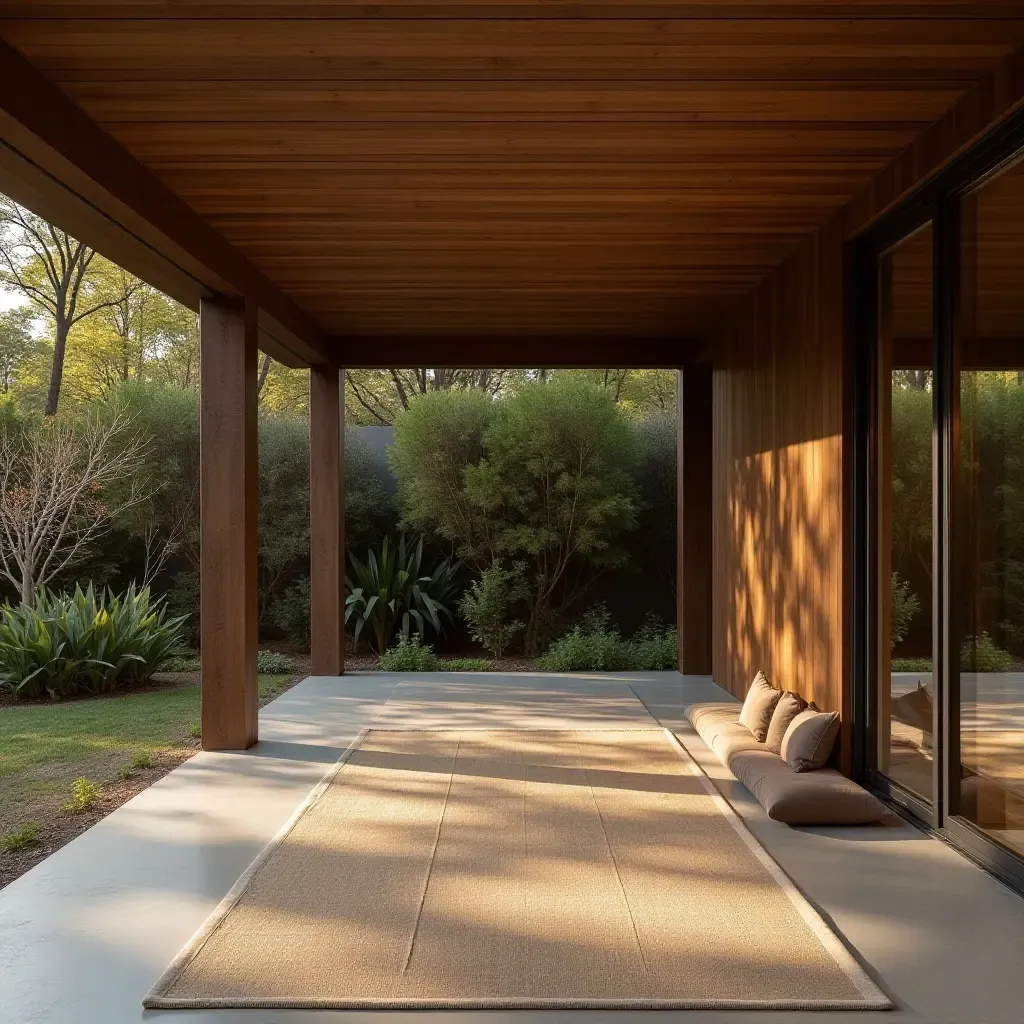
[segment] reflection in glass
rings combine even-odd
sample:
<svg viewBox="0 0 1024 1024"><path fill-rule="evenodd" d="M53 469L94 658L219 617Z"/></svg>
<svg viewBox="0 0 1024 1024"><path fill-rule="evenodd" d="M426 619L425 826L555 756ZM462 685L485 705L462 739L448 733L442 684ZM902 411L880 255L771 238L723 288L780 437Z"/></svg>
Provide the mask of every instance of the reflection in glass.
<svg viewBox="0 0 1024 1024"><path fill-rule="evenodd" d="M960 503L956 522L962 603L957 609L962 643L960 655L960 814L1012 849L1024 855L1024 165L1019 164L990 181L964 200L962 211L960 426Z"/></svg>
<svg viewBox="0 0 1024 1024"><path fill-rule="evenodd" d="M932 792L934 686L932 678L932 231L928 224L881 256L879 267L879 297L877 541L878 578L876 763L878 770L929 803Z"/></svg>

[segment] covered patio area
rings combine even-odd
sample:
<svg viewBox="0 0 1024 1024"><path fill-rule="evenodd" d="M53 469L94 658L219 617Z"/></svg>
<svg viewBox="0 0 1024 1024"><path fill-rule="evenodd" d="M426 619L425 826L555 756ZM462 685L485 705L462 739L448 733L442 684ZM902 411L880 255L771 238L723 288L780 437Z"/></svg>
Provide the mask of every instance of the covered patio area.
<svg viewBox="0 0 1024 1024"><path fill-rule="evenodd" d="M960 370L1000 374L998 388L1024 387L1024 311L1019 302L1022 181L1008 173L986 204L983 189L1024 154L1024 8L1014 3L745 3L0 4L0 189L195 310L201 329L202 752L0 893L0 1024L140 1021L149 987L363 729L669 729L765 849L896 1006L856 1020L1018 1023L1024 1003L1024 902L976 862L1024 886L1013 786L1020 784L1018 717L982 724L1009 735L992 767L970 741L979 650L996 649L998 673L1018 672L1023 643L1021 562L984 546L1021 517L992 498L990 521L961 521ZM667 367L678 371L678 674L409 677L345 672L344 369L405 367ZM257 705L257 371L259 350L309 372L311 677L259 712ZM841 721L833 764L915 818L872 827L793 828L773 822L691 731L683 710L694 701L741 699L758 671ZM923 396L920 519L910 545L893 549L892 397L909 379ZM913 566L922 685L904 693L894 654L898 555ZM161 1010L169 1020L267 1022L339 1019L327 1010ZM692 1010L725 1022L772 1019L772 1011ZM971 614L963 614L963 565L976 570ZM787 1011L776 1019L832 1020L841 1011ZM993 685L999 718L1015 692ZM901 780L898 768L911 748L917 768Z"/></svg>
<svg viewBox="0 0 1024 1024"><path fill-rule="evenodd" d="M673 730L761 843L839 933L897 1008L886 1012L855 1011L857 1021L1016 1022L1024 989L1017 962L1024 935L1024 905L992 877L938 840L895 818L882 827L795 829L768 820L761 808L713 757L684 721L683 706L696 700L728 699L707 677L681 677L674 673L588 676L429 676L421 678L356 673L344 678L311 677L261 711L261 741L243 755L202 752L0 893L0 963L4 967L0 1022L127 1024L154 1016L140 1005L151 984L362 728L372 724L409 728L631 729L662 724ZM365 1019L365 1014L304 1010L159 1011L163 1020L256 1022ZM835 1021L836 1012L679 1011L679 1019ZM560 1020L555 1012L517 1011L517 1019ZM508 1013L476 1011L474 1019L507 1017ZM599 1020L603 1014L576 1010L573 1015Z"/></svg>

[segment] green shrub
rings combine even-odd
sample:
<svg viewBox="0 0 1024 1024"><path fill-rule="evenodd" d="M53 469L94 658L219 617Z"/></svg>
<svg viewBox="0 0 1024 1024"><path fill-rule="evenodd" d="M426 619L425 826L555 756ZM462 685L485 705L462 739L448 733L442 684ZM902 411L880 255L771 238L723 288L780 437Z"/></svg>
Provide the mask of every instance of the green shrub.
<svg viewBox="0 0 1024 1024"><path fill-rule="evenodd" d="M354 641L357 645L364 628L372 634L374 651L384 653L398 629L405 638L413 632L423 636L429 626L437 633L442 633L441 618L453 619L448 606L455 588L455 577L461 564L445 558L428 574L422 569L424 540L421 536L414 546L408 546L403 533L396 544L385 536L379 552L369 549L364 562L351 552L349 556L351 572L347 579L346 622L354 621Z"/></svg>
<svg viewBox="0 0 1024 1024"><path fill-rule="evenodd" d="M189 736L194 739L198 739L202 737L201 722L191 722L189 728Z"/></svg>
<svg viewBox="0 0 1024 1024"><path fill-rule="evenodd" d="M892 658L890 667L892 672L930 672L932 669L932 662L930 658L910 658Z"/></svg>
<svg viewBox="0 0 1024 1024"><path fill-rule="evenodd" d="M524 630L525 622L510 618L513 607L528 596L528 588L523 578L525 563L517 562L508 570L496 562L481 572L479 579L474 581L459 603L460 612L468 624L471 637L492 653L496 659L500 657L514 636Z"/></svg>
<svg viewBox="0 0 1024 1024"><path fill-rule="evenodd" d="M435 533L454 545L459 556L481 569L503 557L520 558L527 564L526 579L531 591L523 646L532 654L546 645L551 624L607 569L628 562L619 541L635 527L639 500L631 474L636 458L636 432L610 390L584 378L558 373L548 382L527 382L497 402L481 391L434 391L420 396L395 421L394 443L388 454L397 480L404 521L409 527Z"/></svg>
<svg viewBox="0 0 1024 1024"><path fill-rule="evenodd" d="M893 572L891 577L890 598L890 610L891 626L890 649L894 649L906 636L911 621L920 609L920 602L916 595L912 592L908 583L897 572Z"/></svg>
<svg viewBox="0 0 1024 1024"><path fill-rule="evenodd" d="M654 671L674 669L678 663L678 631L650 616L644 624L629 643L629 669Z"/></svg>
<svg viewBox="0 0 1024 1024"><path fill-rule="evenodd" d="M72 798L62 806L67 813L80 813L93 808L102 795L101 788L84 777L79 777L72 783Z"/></svg>
<svg viewBox="0 0 1024 1024"><path fill-rule="evenodd" d="M308 647L310 636L310 616L311 582L309 576L302 576L293 584L287 588L274 600L269 613L270 621L288 638Z"/></svg>
<svg viewBox="0 0 1024 1024"><path fill-rule="evenodd" d="M132 767L127 765L118 770L118 778L123 781L128 781L132 776Z"/></svg>
<svg viewBox="0 0 1024 1024"><path fill-rule="evenodd" d="M444 671L467 672L477 672L488 671L491 666L491 662L486 659L468 658L445 659L435 665L438 670Z"/></svg>
<svg viewBox="0 0 1024 1024"><path fill-rule="evenodd" d="M395 646L383 652L380 657L381 668L386 671L433 671L437 666L437 659L430 645L423 645L419 635L414 634L408 637L400 636Z"/></svg>
<svg viewBox="0 0 1024 1024"><path fill-rule="evenodd" d="M997 646L986 631L976 636L966 638L961 648L961 667L962 671L985 672L1007 672L1013 668L1013 659L1009 652Z"/></svg>
<svg viewBox="0 0 1024 1024"><path fill-rule="evenodd" d="M97 594L91 584L84 593L79 586L71 597L40 590L35 607L0 605L0 685L23 697L40 697L47 693L54 698L77 693L101 693L144 680L165 665L178 652L183 619L167 617L164 605L152 601L147 587L138 592L132 584L123 596L116 596L103 589Z"/></svg>
<svg viewBox="0 0 1024 1024"><path fill-rule="evenodd" d="M260 650L257 654L257 672L261 675L283 675L293 673L295 666L293 660L285 655L272 651Z"/></svg>
<svg viewBox="0 0 1024 1024"><path fill-rule="evenodd" d="M179 656L170 657L162 667L162 671L168 673L192 673L201 671L201 665L200 658L196 655Z"/></svg>
<svg viewBox="0 0 1024 1024"><path fill-rule="evenodd" d="M630 641L623 640L617 629L610 625L610 615L603 606L599 606L586 614L575 628L552 644L547 653L538 658L538 665L542 670L563 672L580 671L648 671L670 669L676 667L678 654L678 635L676 630L650 617Z"/></svg>
<svg viewBox="0 0 1024 1024"><path fill-rule="evenodd" d="M132 767L139 769L149 769L153 767L153 763L152 754L147 751L137 751L132 758Z"/></svg>
<svg viewBox="0 0 1024 1024"><path fill-rule="evenodd" d="M567 634L552 643L548 651L537 659L538 666L545 671L567 672L578 671L610 671L628 668L629 651L618 630L610 625L609 616L605 608L598 608L587 613L579 625Z"/></svg>
<svg viewBox="0 0 1024 1024"><path fill-rule="evenodd" d="M0 839L0 848L8 852L17 852L36 842L40 831L40 826L34 822L28 822L16 829L3 835Z"/></svg>

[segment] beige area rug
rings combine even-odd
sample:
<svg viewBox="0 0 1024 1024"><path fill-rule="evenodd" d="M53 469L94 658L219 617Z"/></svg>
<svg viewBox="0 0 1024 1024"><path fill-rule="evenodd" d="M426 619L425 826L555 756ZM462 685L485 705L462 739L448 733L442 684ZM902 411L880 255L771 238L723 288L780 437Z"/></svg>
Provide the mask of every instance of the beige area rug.
<svg viewBox="0 0 1024 1024"><path fill-rule="evenodd" d="M143 1001L148 1008L653 1008L880 1009L891 1004L740 821L693 760L666 729L598 731L366 731L256 861Z"/></svg>

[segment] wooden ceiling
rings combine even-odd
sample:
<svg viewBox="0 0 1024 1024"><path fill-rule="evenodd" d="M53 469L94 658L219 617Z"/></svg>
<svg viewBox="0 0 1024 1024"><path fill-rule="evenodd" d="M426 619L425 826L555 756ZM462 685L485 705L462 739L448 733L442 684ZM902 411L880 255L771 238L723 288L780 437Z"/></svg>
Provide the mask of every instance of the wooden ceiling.
<svg viewBox="0 0 1024 1024"><path fill-rule="evenodd" d="M805 235L833 213L886 162L1024 39L1024 3L913 2L545 3L537 0L353 3L0 3L0 33L313 316L327 332L341 337L535 335L673 338L701 333L737 295L747 291Z"/></svg>

